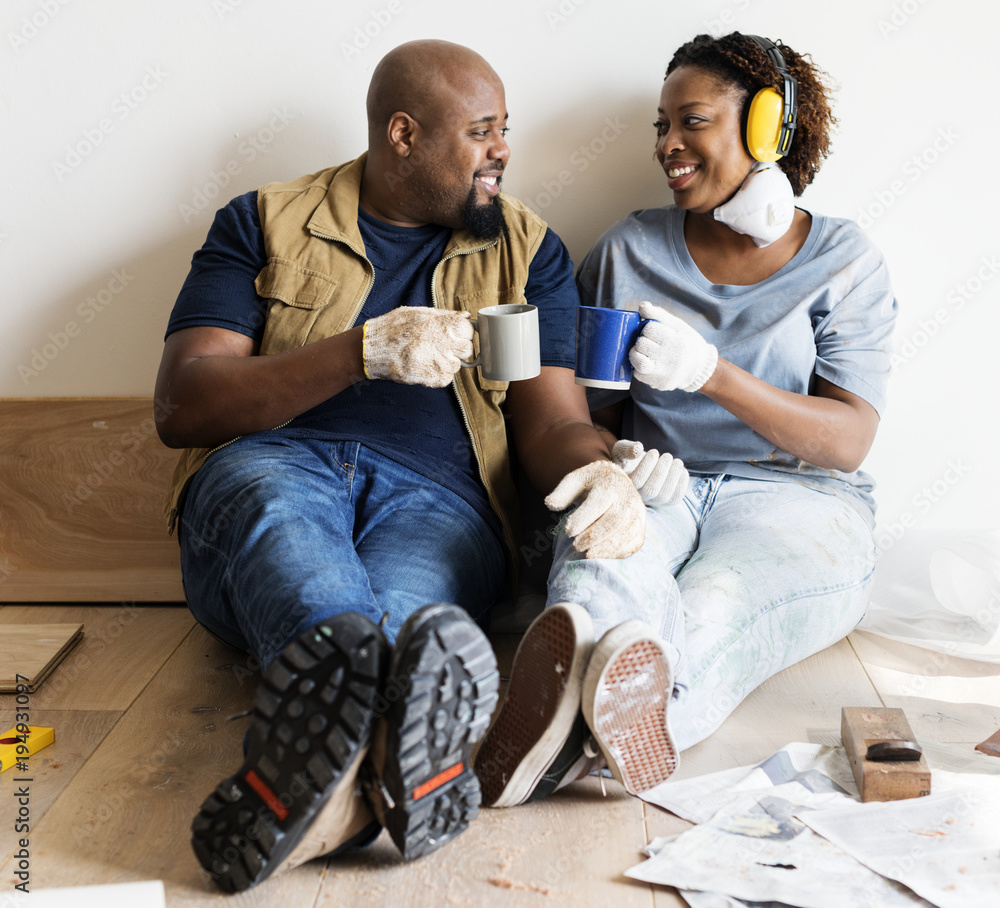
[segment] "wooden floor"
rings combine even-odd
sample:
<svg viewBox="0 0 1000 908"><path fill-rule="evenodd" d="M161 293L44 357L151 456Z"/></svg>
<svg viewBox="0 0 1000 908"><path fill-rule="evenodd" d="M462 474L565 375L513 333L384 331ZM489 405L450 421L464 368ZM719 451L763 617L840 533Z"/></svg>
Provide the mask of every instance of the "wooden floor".
<svg viewBox="0 0 1000 908"><path fill-rule="evenodd" d="M251 704L256 677L251 665L209 637L182 606L29 606L0 607L0 634L4 623L84 622L85 638L31 699L31 723L56 727L56 743L30 759L30 869L32 889L141 880L163 879L170 908L207 905L256 906L413 906L562 905L660 908L685 904L675 892L627 880L622 872L640 860L640 848L653 837L683 830L689 824L627 795L612 781L603 796L598 779L589 779L537 804L501 811L484 810L461 838L424 859L404 865L385 834L370 848L347 858L314 861L237 897L216 893L193 857L188 841L191 818L216 783L239 765L246 719L226 721ZM679 778L757 762L792 740L838 744L841 706L902 706L918 738L975 745L1000 728L1000 666L948 658L857 632L848 639L773 678L742 704L713 737L682 755ZM4 832L3 856L12 853L16 769L0 776L0 827ZM502 673L510 664L516 637L495 637ZM13 696L0 696L0 731L14 724ZM5 897L13 881L9 857L0 871Z"/></svg>

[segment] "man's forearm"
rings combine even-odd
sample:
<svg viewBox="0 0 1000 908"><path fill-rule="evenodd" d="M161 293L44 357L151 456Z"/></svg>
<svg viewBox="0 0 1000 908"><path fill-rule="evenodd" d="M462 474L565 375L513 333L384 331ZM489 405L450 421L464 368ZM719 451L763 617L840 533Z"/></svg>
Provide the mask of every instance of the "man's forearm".
<svg viewBox="0 0 1000 908"><path fill-rule="evenodd" d="M519 444L518 453L523 467L534 485L542 495L546 495L569 473L582 466L600 460L610 460L610 447L591 423L569 422L553 427L535 436L523 446Z"/></svg>
<svg viewBox="0 0 1000 908"><path fill-rule="evenodd" d="M234 356L209 353L190 355L183 364L160 375L157 384L157 396L175 404L170 416L159 428L162 441L172 447L212 447L244 434L269 429L285 423L365 378L361 353L360 327L337 336L283 353L266 356Z"/></svg>

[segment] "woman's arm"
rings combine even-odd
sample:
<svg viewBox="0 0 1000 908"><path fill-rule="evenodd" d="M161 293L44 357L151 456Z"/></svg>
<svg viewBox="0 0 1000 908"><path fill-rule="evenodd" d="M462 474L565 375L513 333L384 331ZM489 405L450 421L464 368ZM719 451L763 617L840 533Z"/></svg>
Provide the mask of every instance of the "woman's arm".
<svg viewBox="0 0 1000 908"><path fill-rule="evenodd" d="M848 473L857 470L872 445L879 423L879 417L875 409L861 397L842 389L822 378L816 377L815 395L806 395L783 390L767 383L720 357L716 369L700 391L781 449L807 462L823 468Z"/></svg>
<svg viewBox="0 0 1000 908"><path fill-rule="evenodd" d="M776 387L718 356L717 350L681 319L647 301L639 304L640 316L650 319L630 354L635 379L663 391L680 389L690 393L703 393L780 449L818 467L845 472L856 471L871 447L879 421L877 411L864 399L816 375L813 394L793 392Z"/></svg>

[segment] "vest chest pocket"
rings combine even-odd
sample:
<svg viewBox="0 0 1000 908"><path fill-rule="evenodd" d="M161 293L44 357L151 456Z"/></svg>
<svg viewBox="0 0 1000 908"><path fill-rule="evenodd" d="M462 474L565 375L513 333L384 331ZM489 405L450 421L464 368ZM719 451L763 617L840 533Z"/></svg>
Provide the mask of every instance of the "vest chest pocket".
<svg viewBox="0 0 1000 908"><path fill-rule="evenodd" d="M304 269L292 262L280 259L272 258L256 278L255 285L258 294L263 298L277 300L296 308L309 309L320 308L330 303L339 280L314 270Z"/></svg>
<svg viewBox="0 0 1000 908"><path fill-rule="evenodd" d="M304 268L287 260L272 258L255 279L255 288L261 297L270 301L265 329L261 344L261 354L279 352L303 345L309 337L317 320L333 300L339 283L338 279L314 270Z"/></svg>

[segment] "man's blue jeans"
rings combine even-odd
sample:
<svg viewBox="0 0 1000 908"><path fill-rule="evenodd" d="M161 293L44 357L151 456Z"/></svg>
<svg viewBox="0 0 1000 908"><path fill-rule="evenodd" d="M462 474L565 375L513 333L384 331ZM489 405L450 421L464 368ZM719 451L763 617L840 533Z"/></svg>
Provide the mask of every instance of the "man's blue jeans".
<svg viewBox="0 0 1000 908"><path fill-rule="evenodd" d="M855 628L866 610L874 573L875 551L870 518L847 499L788 481L766 481L725 476L692 476L686 498L675 506L647 508L647 534L643 549L626 559L584 559L575 551L560 524L549 582L548 604L568 600L583 605L593 617L597 636L628 618L642 619L663 636L676 679L668 718L678 749L686 749L711 734L749 693L777 672L835 643Z"/></svg>
<svg viewBox="0 0 1000 908"><path fill-rule="evenodd" d="M359 612L377 623L388 614L384 631L391 642L408 616L430 602L454 602L479 620L502 593L506 570L506 549L488 522L465 499L425 477L357 443L287 438L273 431L248 435L212 454L193 479L183 505L179 531L183 581L189 607L196 619L216 637L268 664L288 642L313 625L342 612Z"/></svg>

